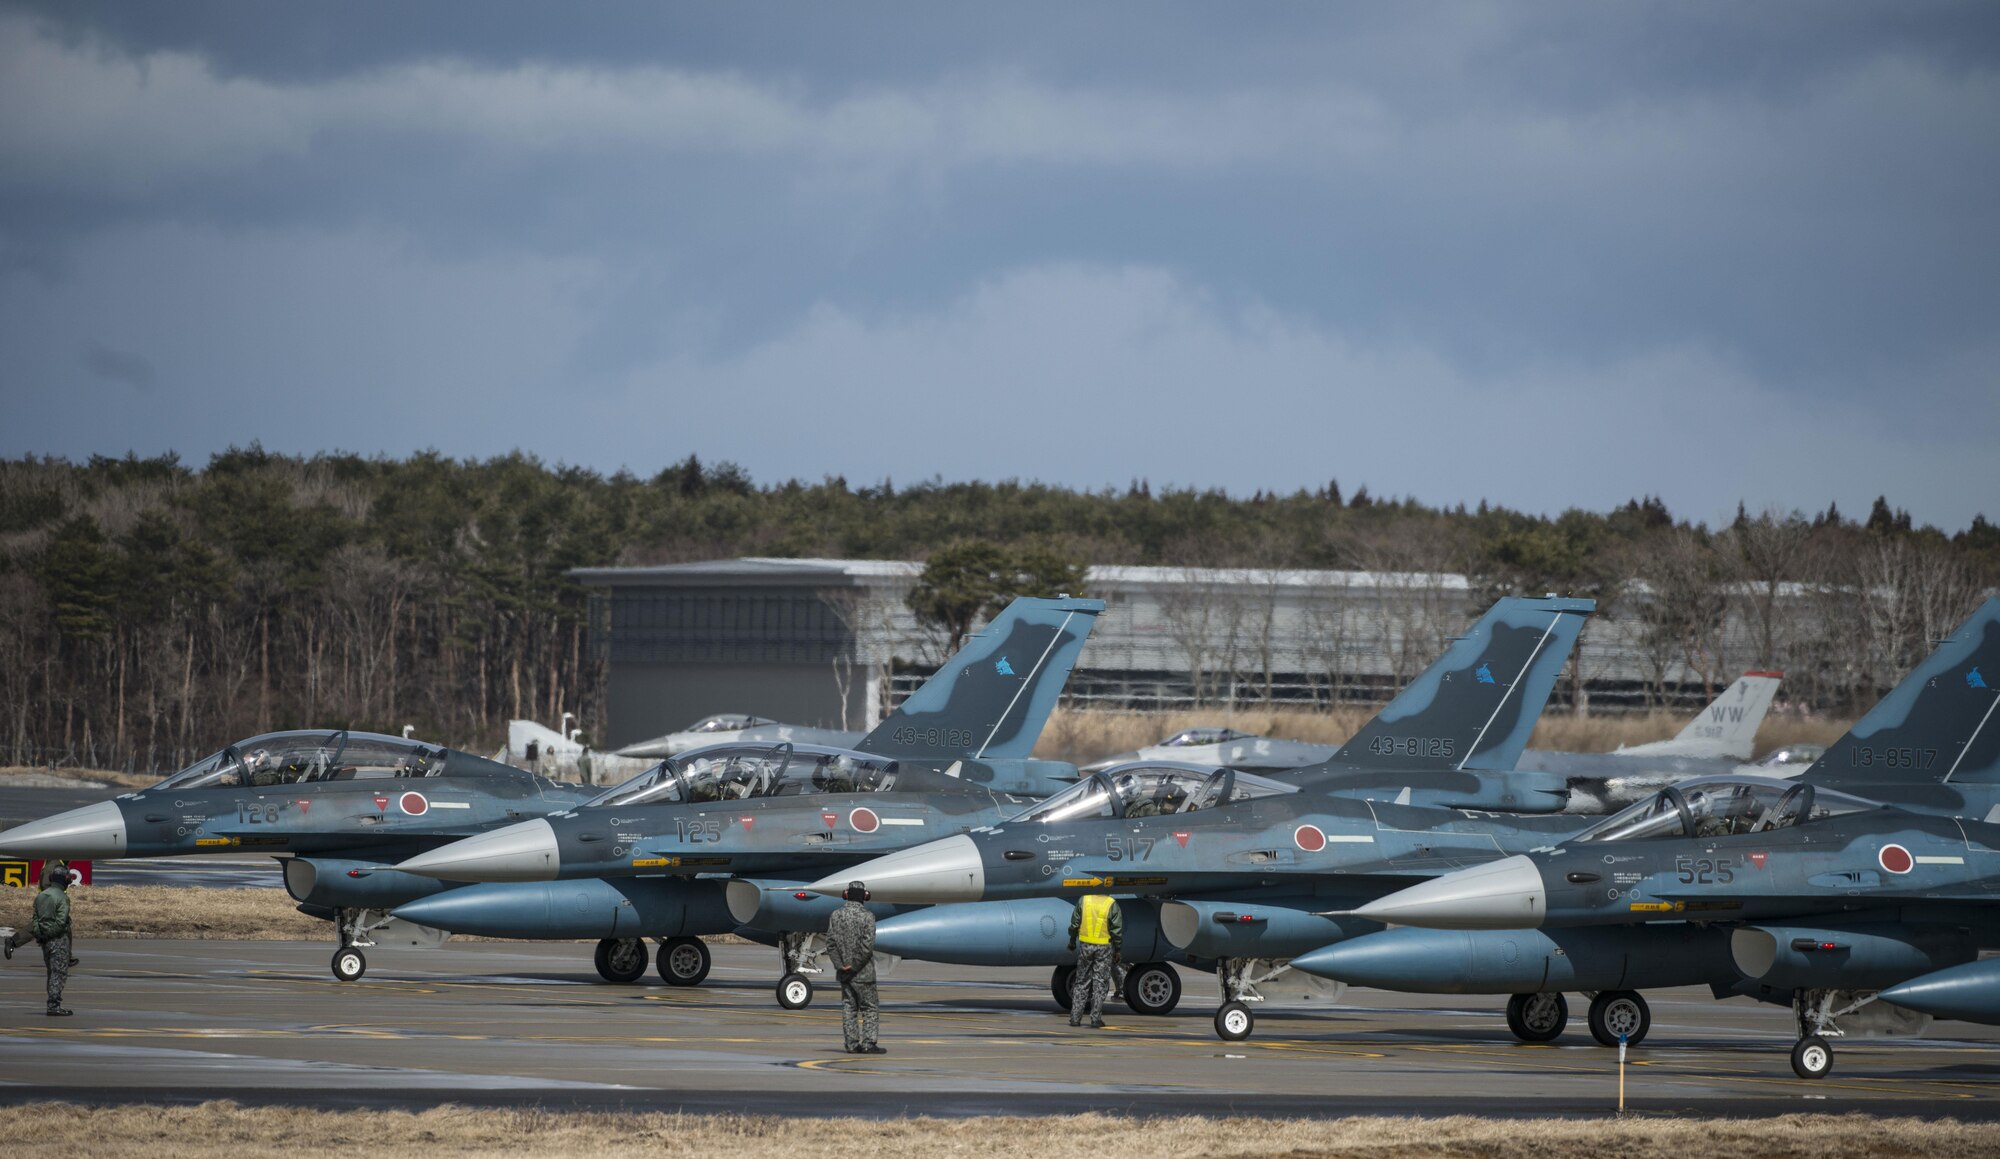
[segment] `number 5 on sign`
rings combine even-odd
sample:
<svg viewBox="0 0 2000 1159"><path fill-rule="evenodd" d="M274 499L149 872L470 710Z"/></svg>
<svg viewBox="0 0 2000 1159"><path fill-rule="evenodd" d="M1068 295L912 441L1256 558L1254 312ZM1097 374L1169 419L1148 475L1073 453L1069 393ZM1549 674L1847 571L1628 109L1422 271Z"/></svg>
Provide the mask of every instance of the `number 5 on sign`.
<svg viewBox="0 0 2000 1159"><path fill-rule="evenodd" d="M18 888L26 887L29 883L28 863L19 861L0 862L0 885Z"/></svg>

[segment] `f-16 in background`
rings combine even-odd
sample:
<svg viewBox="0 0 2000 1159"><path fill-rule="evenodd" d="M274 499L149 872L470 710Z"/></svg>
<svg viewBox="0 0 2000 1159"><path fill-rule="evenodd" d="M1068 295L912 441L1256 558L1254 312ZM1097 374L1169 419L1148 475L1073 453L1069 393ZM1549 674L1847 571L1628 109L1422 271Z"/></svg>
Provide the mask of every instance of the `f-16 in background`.
<svg viewBox="0 0 2000 1159"><path fill-rule="evenodd" d="M1782 672L1748 672L1737 679L1672 738L1622 747L1610 753L1575 753L1528 749L1516 766L1518 770L1561 773L1569 779L1573 812L1598 813L1621 807L1671 781L1732 770L1752 759L1756 735L1782 679ZM1309 767L1330 760L1341 747L1257 736L1221 726L1187 728L1153 746L1102 757L1081 766L1085 772L1098 771L1133 762L1168 761L1257 772ZM1766 769L1777 775L1800 771L1811 761L1799 751L1787 749L1778 754L1785 758Z"/></svg>
<svg viewBox="0 0 2000 1159"><path fill-rule="evenodd" d="M1847 1033L1921 1033L1931 1015L2000 1023L2000 967L1976 959L2000 939L2000 696L1985 675L2000 670L2000 597L1989 600L1806 772L1790 782L1745 776L1686 781L1551 846L1435 878L1354 908L1355 917L1403 926L1302 956L1294 965L1318 975L1386 988L1461 993L1516 991L1511 1017L1523 1037L1553 1038L1566 1020L1563 990L1592 991L1591 1026L1596 1037L1639 1041L1651 1025L1642 988L1694 984L1793 1006L1800 1029L1792 1064L1801 1077L1822 1077L1833 1065L1828 1039Z"/></svg>

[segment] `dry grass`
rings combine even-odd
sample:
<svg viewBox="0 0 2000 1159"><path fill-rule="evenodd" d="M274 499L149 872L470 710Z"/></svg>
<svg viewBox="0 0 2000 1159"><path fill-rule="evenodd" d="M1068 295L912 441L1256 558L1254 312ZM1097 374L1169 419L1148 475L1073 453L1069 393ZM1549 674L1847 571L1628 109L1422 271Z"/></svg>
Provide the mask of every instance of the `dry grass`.
<svg viewBox="0 0 2000 1159"><path fill-rule="evenodd" d="M291 898L281 889L218 889L174 886L103 886L76 887L72 892L72 924L79 938L160 938L232 940L330 940L331 925L297 912ZM0 924L26 928L31 911L33 890L0 890Z"/></svg>
<svg viewBox="0 0 2000 1159"><path fill-rule="evenodd" d="M38 783L75 782L132 789L147 787L159 781L164 774L146 773L128 773L110 770L65 767L27 766L0 766L0 785L4 785L7 778L32 779Z"/></svg>
<svg viewBox="0 0 2000 1159"><path fill-rule="evenodd" d="M1261 708L1231 712L1221 709L1138 712L1058 709L1053 715L1035 752L1045 759L1093 760L1101 756L1151 745L1184 728L1199 725L1225 726L1267 737L1334 745L1347 739L1374 715L1375 708L1341 707L1323 711ZM1532 748L1576 752L1598 752L1673 737L1690 721L1692 713L1661 713L1578 716L1554 707L1541 718L1529 742ZM1773 712L1764 722L1758 736L1758 756L1788 743L1829 744L1847 730L1851 721L1801 717Z"/></svg>
<svg viewBox="0 0 2000 1159"><path fill-rule="evenodd" d="M1817 1159L1919 1154L1928 1159L1968 1159L2000 1153L2000 1125L1831 1115L1791 1115L1770 1119L1487 1120L1473 1117L1300 1120L1198 1117L1139 1119L1108 1115L840 1120L737 1115L572 1112L444 1106L421 1112L312 1110L212 1102L194 1106L81 1107L57 1102L0 1108L0 1129L15 1154L43 1156L167 1159L237 1159L246 1154L309 1154L358 1150L383 1159L423 1159L593 1156L656 1159L663 1155L784 1154L795 1159L1033 1154L1040 1159L1097 1159L1098 1155L1356 1157L1395 1159L1441 1156L1555 1159L1613 1154L1625 1159L1697 1159L1708 1156Z"/></svg>

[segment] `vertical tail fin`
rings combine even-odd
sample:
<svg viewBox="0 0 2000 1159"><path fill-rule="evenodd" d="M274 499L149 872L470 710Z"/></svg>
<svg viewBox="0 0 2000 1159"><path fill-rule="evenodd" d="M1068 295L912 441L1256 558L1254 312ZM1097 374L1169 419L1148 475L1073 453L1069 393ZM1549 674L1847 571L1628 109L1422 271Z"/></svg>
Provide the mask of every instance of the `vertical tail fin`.
<svg viewBox="0 0 2000 1159"><path fill-rule="evenodd" d="M1755 737L1781 682L1783 672L1750 672L1739 677L1672 739L1617 749L1625 755L1665 756L1746 761L1753 755Z"/></svg>
<svg viewBox="0 0 2000 1159"><path fill-rule="evenodd" d="M1826 786L1851 788L1870 796L1913 807L1922 793L1907 798L1895 789L1925 786L2000 787L2000 680L2000 596L1989 599L1926 659L1802 774L1801 779Z"/></svg>
<svg viewBox="0 0 2000 1159"><path fill-rule="evenodd" d="M1332 763L1379 769L1403 768L1509 770L1514 767L1595 602L1589 599L1504 597L1337 752Z"/></svg>
<svg viewBox="0 0 2000 1159"><path fill-rule="evenodd" d="M1091 598L1017 598L856 746L863 751L901 757L996 759L1029 757L1104 603Z"/></svg>

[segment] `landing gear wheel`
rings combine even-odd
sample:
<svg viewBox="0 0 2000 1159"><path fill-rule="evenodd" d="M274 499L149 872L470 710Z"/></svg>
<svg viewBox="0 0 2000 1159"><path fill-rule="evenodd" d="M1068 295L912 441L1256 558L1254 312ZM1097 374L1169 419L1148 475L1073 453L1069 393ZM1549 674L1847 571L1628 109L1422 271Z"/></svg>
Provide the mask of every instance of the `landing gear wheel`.
<svg viewBox="0 0 2000 1159"><path fill-rule="evenodd" d="M1218 1010L1214 1018L1215 1031L1224 1041L1240 1041L1249 1037L1254 1027L1254 1014L1243 1002L1233 1000L1223 1004Z"/></svg>
<svg viewBox="0 0 2000 1159"><path fill-rule="evenodd" d="M1791 1054L1792 1067L1799 1077L1807 1079L1821 1079L1832 1070L1833 1055L1829 1044L1819 1035L1809 1035L1796 1042Z"/></svg>
<svg viewBox="0 0 2000 1159"><path fill-rule="evenodd" d="M1062 1010L1068 1011L1072 1008L1073 998L1072 985L1076 968L1072 965L1057 965L1053 971L1051 981L1051 991L1055 1001Z"/></svg>
<svg viewBox="0 0 2000 1159"><path fill-rule="evenodd" d="M781 978L776 988L776 997L780 1006L789 1010L803 1009L810 1005L814 994L814 988L811 980L799 973L788 973Z"/></svg>
<svg viewBox="0 0 2000 1159"><path fill-rule="evenodd" d="M657 970L663 981L672 986L695 986L702 982L710 971L712 960L710 952L702 940L692 937L673 937L664 943L657 955Z"/></svg>
<svg viewBox="0 0 2000 1159"><path fill-rule="evenodd" d="M648 953L645 943L638 939L602 939L597 945L595 952L595 965L601 976L607 981L617 983L632 983L644 975L647 966Z"/></svg>
<svg viewBox="0 0 2000 1159"><path fill-rule="evenodd" d="M1608 991L1599 993L1591 1002L1587 1015L1587 1022L1591 1034L1601 1046L1618 1047L1622 1034L1627 1045L1636 1046L1644 1040L1650 1027L1650 1012L1648 1004L1639 993L1631 991Z"/></svg>
<svg viewBox="0 0 2000 1159"><path fill-rule="evenodd" d="M333 955L331 967L334 978L347 983L359 979L365 972L367 964L365 957L360 950L350 946L343 946Z"/></svg>
<svg viewBox="0 0 2000 1159"><path fill-rule="evenodd" d="M1568 1015L1566 999L1560 992L1532 994L1518 994L1509 998L1506 1009L1507 1025L1519 1040L1536 1043L1551 1041L1560 1036L1566 1026Z"/></svg>
<svg viewBox="0 0 2000 1159"><path fill-rule="evenodd" d="M1168 963L1145 963L1129 969L1124 986L1124 999L1134 1014L1161 1016L1171 1013L1177 1005L1182 993L1182 984L1177 971Z"/></svg>

